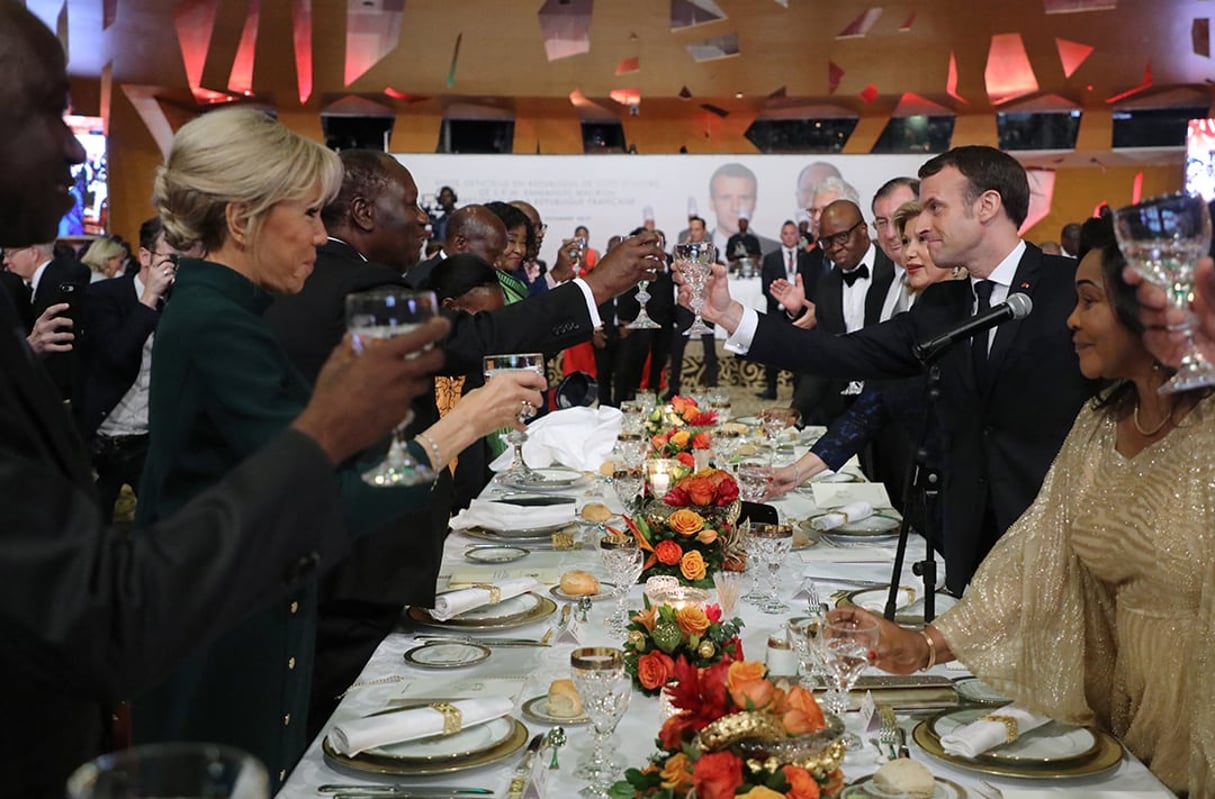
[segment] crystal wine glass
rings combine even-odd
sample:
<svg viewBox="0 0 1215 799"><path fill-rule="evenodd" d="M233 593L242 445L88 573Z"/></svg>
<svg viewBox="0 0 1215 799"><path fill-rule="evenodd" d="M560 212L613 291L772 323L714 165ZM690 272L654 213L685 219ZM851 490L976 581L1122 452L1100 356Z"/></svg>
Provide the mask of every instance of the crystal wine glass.
<svg viewBox="0 0 1215 799"><path fill-rule="evenodd" d="M613 487L626 513L632 513L636 504L637 498L641 491L644 483L644 474L641 466L633 466L622 464L613 471Z"/></svg>
<svg viewBox="0 0 1215 799"><path fill-rule="evenodd" d="M788 634L801 665L801 685L808 690L818 689L818 678L827 678L827 672L825 662L826 653L822 637L823 628L826 624L825 615L819 607L812 607L809 616L790 619L788 623Z"/></svg>
<svg viewBox="0 0 1215 799"><path fill-rule="evenodd" d="M623 758L615 754L609 744L616 727L628 709L632 690L631 679L625 668L623 651L607 647L582 647L573 650L570 656L571 677L592 726L592 748L573 774L590 782L581 792L581 796L597 799L607 799L612 784L625 765Z"/></svg>
<svg viewBox="0 0 1215 799"><path fill-rule="evenodd" d="M638 282L638 290L636 296L636 300L639 306L639 312L636 318L630 323L626 327L630 329L657 329L661 327L658 323L654 322L647 312L646 306L652 297L647 290L650 280L643 279Z"/></svg>
<svg viewBox="0 0 1215 799"><path fill-rule="evenodd" d="M628 618L627 609L627 601L630 588L637 580L642 571L645 554L635 538L610 535L600 539L600 554L605 567L616 587L617 606L606 622L611 635L622 637L627 633Z"/></svg>
<svg viewBox="0 0 1215 799"><path fill-rule="evenodd" d="M437 300L432 292L418 292L397 288L387 288L351 294L346 297L346 317L348 330L353 334L356 351L361 350L364 340L389 338L407 334L437 314ZM396 427L388 453L380 463L362 475L364 481L375 487L404 486L433 482L436 474L428 465L416 461L405 446L404 432L413 419L413 411L408 411L404 420Z"/></svg>
<svg viewBox="0 0 1215 799"><path fill-rule="evenodd" d="M694 243L690 242L678 245L674 249L674 264L691 292L691 304L694 315L694 323L684 332L684 336L693 337L709 334L713 332L703 321L702 314L704 303L704 294L711 272L711 268L715 260L715 247L707 242Z"/></svg>
<svg viewBox="0 0 1215 799"><path fill-rule="evenodd" d="M760 415L761 427L770 444L773 461L778 451L781 437L786 430L795 425L800 417L800 412L794 408L769 408L762 411Z"/></svg>
<svg viewBox="0 0 1215 799"><path fill-rule="evenodd" d="M1120 209L1115 214L1115 232L1119 246L1127 260L1146 280L1164 289L1170 304L1184 312L1186 320L1175 329L1184 335L1185 346L1176 374L1159 388L1160 393L1171 393L1215 385L1215 369L1194 344L1193 335L1194 316L1190 308L1194 285L1194 269L1199 259L1207 254L1212 232L1211 220L1206 202L1199 196L1179 193L1155 198Z"/></svg>
<svg viewBox="0 0 1215 799"><path fill-rule="evenodd" d="M506 372L532 371L544 375L544 356L540 353L528 353L524 354L499 354L484 356L484 375L487 380L492 379L496 374ZM511 465L504 475L508 482L519 484L542 482L543 478L526 465L523 455L522 448L528 437L526 432L512 429L505 437L506 441L513 446L514 452ZM536 414L536 409L528 402L524 400L518 418L520 424L524 423Z"/></svg>
<svg viewBox="0 0 1215 799"><path fill-rule="evenodd" d="M847 620L829 622L823 629L823 637L827 655L827 663L830 677L828 690L824 697L828 709L843 720L849 704L849 693L862 672L875 658L879 639L879 629L877 620L868 617L858 616ZM852 750L862 746L859 737L849 731L843 738L846 748Z"/></svg>
<svg viewBox="0 0 1215 799"><path fill-rule="evenodd" d="M750 502L762 502L772 478L773 469L770 463L754 459L747 459L738 464L737 477L741 499Z"/></svg>
<svg viewBox="0 0 1215 799"><path fill-rule="evenodd" d="M772 524L751 524L751 539L767 567L767 574L763 584L765 589L759 604L760 611L771 616L789 612L789 606L779 598L780 581L779 576L782 562L792 549L792 527L788 525Z"/></svg>
<svg viewBox="0 0 1215 799"><path fill-rule="evenodd" d="M729 421L731 414L732 406L730 397L728 393L720 389L711 389L708 393L706 398L708 408L716 413L716 419L719 424Z"/></svg>

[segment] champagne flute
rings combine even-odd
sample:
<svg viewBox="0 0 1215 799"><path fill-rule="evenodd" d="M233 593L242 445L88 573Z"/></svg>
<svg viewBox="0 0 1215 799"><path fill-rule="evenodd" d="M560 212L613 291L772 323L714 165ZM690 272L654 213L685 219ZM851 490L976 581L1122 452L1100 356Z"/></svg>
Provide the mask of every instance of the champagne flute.
<svg viewBox="0 0 1215 799"><path fill-rule="evenodd" d="M824 644L827 652L827 665L830 673L829 688L824 698L828 709L843 720L849 704L849 693L862 672L875 659L879 638L879 627L876 619L858 616L847 620L829 622L823 629ZM860 749L861 741L854 733L846 732L842 739L848 750Z"/></svg>
<svg viewBox="0 0 1215 799"><path fill-rule="evenodd" d="M387 288L351 294L346 297L346 312L347 326L354 337L355 351L361 351L364 340L389 338L406 334L419 327L437 314L437 300L432 292L418 292L397 288ZM410 409L403 421L396 427L388 453L379 464L362 475L364 481L376 487L405 486L433 482L437 474L430 467L415 460L405 446L404 433L414 416Z"/></svg>
<svg viewBox="0 0 1215 799"><path fill-rule="evenodd" d="M1171 393L1215 385L1215 369L1194 344L1193 331L1195 319L1190 307L1194 291L1194 271L1197 261L1208 252L1212 231L1211 220L1206 202L1199 196L1180 193L1155 198L1120 209L1115 213L1115 232L1118 243L1129 264L1148 281L1164 289L1170 304L1185 313L1185 321L1175 329L1185 337L1185 346L1175 375L1160 387L1160 393Z"/></svg>
<svg viewBox="0 0 1215 799"><path fill-rule="evenodd" d="M635 538L610 535L600 539L600 554L605 567L616 586L617 607L607 621L607 626L612 635L620 637L626 635L628 622L627 607L627 599L630 588L641 574L645 555Z"/></svg>
<svg viewBox="0 0 1215 799"><path fill-rule="evenodd" d="M626 763L609 746L611 737L628 708L632 690L631 679L625 669L624 654L621 650L608 647L582 647L573 650L570 656L571 677L592 726L592 748L574 772L575 776L590 782L579 794L590 799L607 799L611 785Z"/></svg>
<svg viewBox="0 0 1215 799"><path fill-rule="evenodd" d="M691 306L695 317L693 323L683 335L693 337L709 334L713 332L703 321L702 314L704 303L704 292L711 274L711 268L715 260L715 247L708 242L694 243L678 244L674 249L675 265L691 293Z"/></svg>
<svg viewBox="0 0 1215 799"><path fill-rule="evenodd" d="M544 356L540 353L527 353L523 354L499 354L484 356L484 376L488 381L498 373L509 372L532 371L544 376ZM505 435L505 440L512 445L514 451L511 466L503 475L508 482L520 484L543 482L543 478L526 464L523 455L522 448L528 437L527 432L512 429ZM524 400L518 418L520 424L524 423L536 414L536 408Z"/></svg>

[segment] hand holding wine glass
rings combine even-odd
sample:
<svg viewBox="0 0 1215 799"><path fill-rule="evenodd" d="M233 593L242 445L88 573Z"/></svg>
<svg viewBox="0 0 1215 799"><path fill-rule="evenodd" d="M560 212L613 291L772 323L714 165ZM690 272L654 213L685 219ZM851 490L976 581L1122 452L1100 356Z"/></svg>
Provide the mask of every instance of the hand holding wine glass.
<svg viewBox="0 0 1215 799"><path fill-rule="evenodd" d="M514 447L514 457L506 475L509 480L518 483L536 482L540 479L536 474L524 461L522 448L527 439L524 424L536 414L537 406L533 401L523 400L520 404L517 412L515 429L506 435L506 440ZM532 372L543 377L544 371L544 355L539 353L489 355L484 358L484 375L487 381L491 381L498 375L506 373L523 371Z"/></svg>

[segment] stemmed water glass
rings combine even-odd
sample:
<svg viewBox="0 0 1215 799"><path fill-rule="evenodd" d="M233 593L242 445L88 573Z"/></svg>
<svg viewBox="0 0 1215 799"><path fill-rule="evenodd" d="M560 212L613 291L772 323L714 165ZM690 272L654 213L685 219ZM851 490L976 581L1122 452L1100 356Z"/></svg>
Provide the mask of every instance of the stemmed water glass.
<svg viewBox="0 0 1215 799"><path fill-rule="evenodd" d="M1201 196L1178 193L1155 198L1120 209L1115 214L1115 232L1120 249L1130 265L1148 281L1164 289L1170 304L1185 313L1185 321L1174 329L1184 335L1185 346L1175 375L1160 387L1160 393L1171 393L1215 385L1215 368L1194 344L1193 335L1194 316L1190 308L1194 285L1194 269L1199 259L1208 253L1212 230L1208 206Z"/></svg>
<svg viewBox="0 0 1215 799"><path fill-rule="evenodd" d="M350 294L346 299L346 317L348 330L353 334L356 351L361 350L364 340L389 338L404 335L419 327L437 314L437 301L432 291L418 292L395 288L388 288ZM430 467L415 460L405 446L404 432L414 417L412 411L408 411L404 420L396 427L388 453L380 463L362 475L364 481L375 487L404 486L433 482L436 475Z"/></svg>
<svg viewBox="0 0 1215 799"><path fill-rule="evenodd" d="M631 695L631 679L625 668L623 651L607 647L582 647L573 650L570 657L571 677L592 726L592 749L579 764L574 773L576 777L588 780L590 784L580 791L581 796L607 799L612 784L625 765L624 759L614 755L609 743L615 729L627 710Z"/></svg>
<svg viewBox="0 0 1215 799"><path fill-rule="evenodd" d="M773 470L770 462L762 461L755 459L746 459L738 464L737 477L741 500L751 502L761 502L765 495L772 477Z"/></svg>
<svg viewBox="0 0 1215 799"><path fill-rule="evenodd" d="M648 314L646 306L652 297L647 290L650 280L643 279L638 282L638 290L636 296L636 300L639 306L639 312L636 318L626 326L629 329L656 329L662 327L658 323L654 322Z"/></svg>
<svg viewBox="0 0 1215 799"><path fill-rule="evenodd" d="M818 678L822 677L825 685L828 674L826 667L826 653L822 635L826 621L825 606L811 602L808 616L790 619L787 626L789 638L800 661L802 686L808 690L815 690L818 686Z"/></svg>
<svg viewBox="0 0 1215 799"><path fill-rule="evenodd" d="M828 710L843 719L849 704L849 693L862 672L874 659L879 640L879 627L876 619L858 615L852 618L827 623L823 630L827 666L829 671L828 690L823 698ZM861 747L860 738L849 731L843 738L845 746L849 750Z"/></svg>
<svg viewBox="0 0 1215 799"><path fill-rule="evenodd" d="M704 294L711 272L711 268L715 260L715 247L707 242L694 243L690 242L674 246L674 264L691 293L691 307L695 317L693 323L683 335L693 337L709 334L713 332L703 321L702 314L704 303Z"/></svg>
<svg viewBox="0 0 1215 799"><path fill-rule="evenodd" d="M730 398L728 393L719 389L711 389L707 395L707 402L708 408L716 413L716 419L719 424L729 421L731 414L732 406Z"/></svg>
<svg viewBox="0 0 1215 799"><path fill-rule="evenodd" d="M610 535L600 539L600 554L606 570L616 586L617 605L607 622L608 630L613 636L621 637L626 635L628 623L627 600L630 587L636 582L642 571L645 554L635 538Z"/></svg>
<svg viewBox="0 0 1215 799"><path fill-rule="evenodd" d="M751 524L749 551L754 550L759 555L759 559L767 568L767 575L761 580L761 573L756 574L756 583L762 583L764 588L758 606L761 612L771 615L783 614L789 611L789 606L779 598L779 575L782 562L791 550L792 544L792 528L787 524Z"/></svg>
<svg viewBox="0 0 1215 799"><path fill-rule="evenodd" d="M770 444L773 462L775 460L781 437L784 431L795 425L800 417L800 412L794 408L769 408L762 411L760 415L761 427Z"/></svg>
<svg viewBox="0 0 1215 799"><path fill-rule="evenodd" d="M484 377L489 380L499 373L510 372L532 371L544 376L544 356L540 353L525 353L523 354L499 354L484 356ZM526 465L521 448L528 438L527 432L512 429L504 438L514 449L511 465L504 475L509 482L520 484L542 482L543 478ZM524 400L518 419L521 425L536 414L536 408Z"/></svg>

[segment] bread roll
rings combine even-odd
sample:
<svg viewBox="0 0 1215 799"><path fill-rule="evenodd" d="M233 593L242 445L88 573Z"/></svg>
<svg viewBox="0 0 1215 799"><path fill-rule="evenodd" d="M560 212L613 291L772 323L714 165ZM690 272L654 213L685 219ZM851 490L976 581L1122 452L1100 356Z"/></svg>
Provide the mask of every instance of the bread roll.
<svg viewBox="0 0 1215 799"><path fill-rule="evenodd" d="M590 522L597 523L602 523L607 521L612 517L612 513L605 504L597 502L593 502L584 505L580 512L582 518Z"/></svg>
<svg viewBox="0 0 1215 799"><path fill-rule="evenodd" d="M931 772L919 762L904 757L885 763L872 777L874 788L881 792L896 795L902 794L913 799L931 799L935 790L935 781Z"/></svg>
<svg viewBox="0 0 1215 799"><path fill-rule="evenodd" d="M558 679L551 682L548 694L547 711L550 716L558 718L574 718L582 715L583 711L582 704L577 691L570 679Z"/></svg>
<svg viewBox="0 0 1215 799"><path fill-rule="evenodd" d="M571 570L561 575L560 582L560 591L567 596L592 596L598 594L600 589L599 580L593 575L587 572L579 570Z"/></svg>

